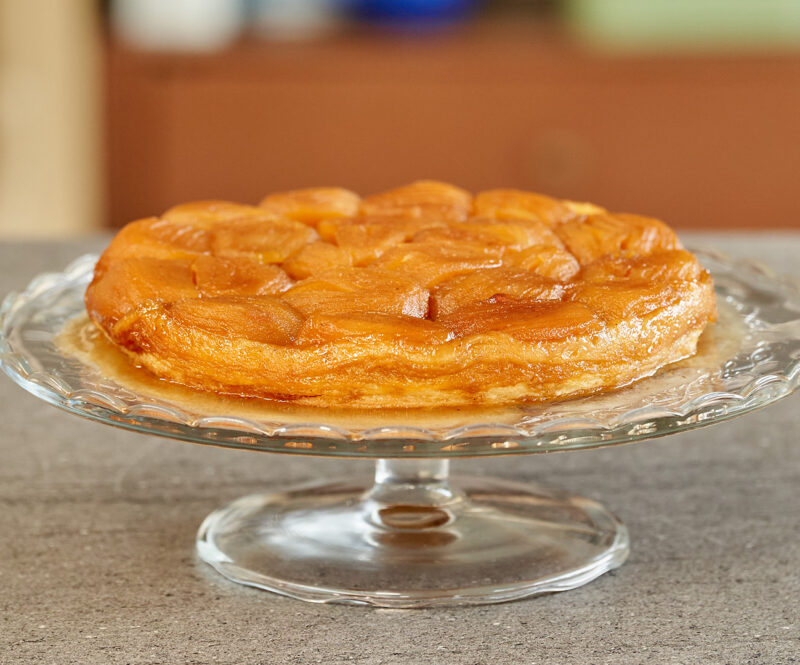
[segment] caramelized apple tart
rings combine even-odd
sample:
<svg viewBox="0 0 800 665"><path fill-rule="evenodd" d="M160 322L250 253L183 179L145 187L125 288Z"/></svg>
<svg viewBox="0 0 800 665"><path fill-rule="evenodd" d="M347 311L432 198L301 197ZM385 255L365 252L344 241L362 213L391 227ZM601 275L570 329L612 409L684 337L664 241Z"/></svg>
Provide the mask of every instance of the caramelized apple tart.
<svg viewBox="0 0 800 665"><path fill-rule="evenodd" d="M160 377L195 389L328 407L427 407L543 401L616 388L651 374L665 365L695 353L698 337L717 313L711 277L664 223L644 216L611 213L599 207L516 190L490 190L474 195L445 183L423 181L365 198L341 188L315 188L268 195L257 207L217 201L188 203L123 227L100 258L85 298L90 319L134 362Z"/></svg>

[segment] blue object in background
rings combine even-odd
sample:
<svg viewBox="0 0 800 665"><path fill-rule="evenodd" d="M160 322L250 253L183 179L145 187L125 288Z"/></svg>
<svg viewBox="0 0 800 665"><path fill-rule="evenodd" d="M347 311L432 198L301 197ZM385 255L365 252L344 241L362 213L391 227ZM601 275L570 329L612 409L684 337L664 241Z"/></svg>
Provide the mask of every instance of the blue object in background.
<svg viewBox="0 0 800 665"><path fill-rule="evenodd" d="M478 4L478 0L352 0L351 6L355 16L369 21L392 24L407 24L421 27L427 24L432 25L455 22L469 16Z"/></svg>

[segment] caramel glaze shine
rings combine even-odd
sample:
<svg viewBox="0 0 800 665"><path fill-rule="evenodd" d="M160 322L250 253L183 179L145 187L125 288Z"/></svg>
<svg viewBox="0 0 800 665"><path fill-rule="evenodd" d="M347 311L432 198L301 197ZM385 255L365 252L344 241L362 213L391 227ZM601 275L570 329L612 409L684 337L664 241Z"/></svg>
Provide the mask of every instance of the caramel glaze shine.
<svg viewBox="0 0 800 665"><path fill-rule="evenodd" d="M391 408L508 404L542 401L612 389L651 374L664 365L696 353L698 336L717 315L711 279L666 224L646 217L610 213L601 208L514 190L493 190L474 195L444 183L423 181L363 199L345 189L319 188L269 195L256 207L216 201L185 204L123 227L100 258L85 298L90 319L137 364L161 377L196 389L324 407Z"/></svg>

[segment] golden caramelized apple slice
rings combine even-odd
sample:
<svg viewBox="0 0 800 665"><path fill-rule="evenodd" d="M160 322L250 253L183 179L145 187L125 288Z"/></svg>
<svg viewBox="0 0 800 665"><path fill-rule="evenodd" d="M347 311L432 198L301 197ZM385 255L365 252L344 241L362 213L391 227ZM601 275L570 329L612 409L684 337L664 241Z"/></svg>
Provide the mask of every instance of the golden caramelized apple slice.
<svg viewBox="0 0 800 665"><path fill-rule="evenodd" d="M587 202L581 202L566 200L562 200L561 203L565 206L576 216L583 216L608 213L608 211L600 206Z"/></svg>
<svg viewBox="0 0 800 665"><path fill-rule="evenodd" d="M581 283L571 295L572 300L587 306L598 314L605 321L609 323L644 318L655 312L678 303L682 290L674 287L678 283L657 284L617 282L608 283Z"/></svg>
<svg viewBox="0 0 800 665"><path fill-rule="evenodd" d="M458 243L444 244L433 242L418 243L414 242L391 249L382 255L373 265L403 275L418 282L427 288L431 288L458 275L480 269L500 267L503 250L501 247L488 247L475 243Z"/></svg>
<svg viewBox="0 0 800 665"><path fill-rule="evenodd" d="M602 258L588 266L584 271L582 280L572 295L572 299L586 304L599 313L608 321L625 320L635 317L642 318L666 307L674 306L680 301L681 295L690 293L691 284L710 285L711 279L709 274L703 270L693 255L683 250L669 250L642 257L611 256ZM715 309L702 310L711 320L715 319Z"/></svg>
<svg viewBox="0 0 800 665"><path fill-rule="evenodd" d="M487 218L472 218L464 222L450 224L444 227L425 230L415 235L414 240L420 242L432 241L445 243L454 242L473 242L490 246L501 246L514 250L520 250L540 245L564 247L557 236L544 224L531 220L510 219L501 221Z"/></svg>
<svg viewBox="0 0 800 665"><path fill-rule="evenodd" d="M326 220L320 223L318 231L323 239L336 244L350 255L354 265L365 265L375 260L387 250L410 240L421 231L446 226L446 222L429 217L414 218L395 215L385 215L332 220Z"/></svg>
<svg viewBox="0 0 800 665"><path fill-rule="evenodd" d="M123 316L146 301L169 301L198 296L189 261L142 257L116 260L108 263L104 271L96 275L86 292L86 306L92 317L106 327L111 325Z"/></svg>
<svg viewBox="0 0 800 665"><path fill-rule="evenodd" d="M163 259L188 259L211 251L212 236L206 231L190 225L173 223L157 218L147 218L130 223L120 230L102 256L101 269L111 262L127 258L147 257Z"/></svg>
<svg viewBox="0 0 800 665"><path fill-rule="evenodd" d="M319 223L316 228L319 237L324 241L328 243L334 244L337 230L342 226L357 222L362 218L354 217L350 217L346 218L334 218L322 220Z"/></svg>
<svg viewBox="0 0 800 665"><path fill-rule="evenodd" d="M317 228L318 233L323 240L332 243L338 243L339 239L345 239L349 227L364 227L368 229L374 229L379 236L382 230L396 232L402 237L403 241L409 240L414 234L421 230L446 225L445 221L428 218L419 218L396 214L388 215L374 216L360 216L345 218L329 219L321 221ZM352 242L357 242L359 238L355 237Z"/></svg>
<svg viewBox="0 0 800 665"><path fill-rule="evenodd" d="M556 231L566 247L578 260L581 265L585 266L602 257L611 254L618 254L622 251L645 255L660 250L680 249L680 244L674 232L667 226L658 220L641 216L622 214L601 214L577 218L558 226Z"/></svg>
<svg viewBox="0 0 800 665"><path fill-rule="evenodd" d="M300 282L283 294L283 299L305 315L328 314L332 315L356 313L378 313L425 318L428 308L429 292L414 280L404 276L370 267L366 268L349 268L329 270Z"/></svg>
<svg viewBox="0 0 800 665"><path fill-rule="evenodd" d="M225 257L246 257L261 263L280 263L303 248L307 244L315 239L317 235L313 229L297 221L286 219L237 219L215 228L212 250L215 255Z"/></svg>
<svg viewBox="0 0 800 665"><path fill-rule="evenodd" d="M206 229L211 229L218 224L232 220L250 217L265 217L266 213L262 208L232 202L215 200L208 200L185 203L168 209L160 218L173 223L184 224Z"/></svg>
<svg viewBox="0 0 800 665"><path fill-rule="evenodd" d="M280 268L271 264L261 264L246 258L231 259L213 256L201 255L191 265L194 280L199 292L204 295L215 296L232 294L251 295L265 295L279 293L290 287L292 282L287 274Z"/></svg>
<svg viewBox="0 0 800 665"><path fill-rule="evenodd" d="M580 270L580 265L573 255L558 246L543 245L531 247L520 251L510 251L505 253L503 257L503 265L533 272L541 276L561 281L571 280Z"/></svg>
<svg viewBox="0 0 800 665"><path fill-rule="evenodd" d="M259 206L269 212L314 226L321 220L340 217L349 217L357 214L361 200L359 196L353 192L342 188L331 188L319 187L282 192L269 195L260 202Z"/></svg>
<svg viewBox="0 0 800 665"><path fill-rule="evenodd" d="M294 279L304 279L310 276L330 269L350 267L352 263L352 257L348 252L332 244L320 240L304 246L299 252L288 259L282 265L283 269Z"/></svg>
<svg viewBox="0 0 800 665"><path fill-rule="evenodd" d="M279 345L291 344L303 321L303 317L290 306L279 298L271 296L227 296L180 300L151 309L144 309L119 322L114 331L115 337L124 337L129 329L134 333L138 325L136 317L156 321L163 316L175 325L172 329L193 328L231 340L244 340ZM133 341L140 341L133 334Z"/></svg>
<svg viewBox="0 0 800 665"><path fill-rule="evenodd" d="M499 295L486 300L465 306L438 318L437 322L448 328L459 338L471 335L492 332L502 332L521 341L531 342L555 340L602 330L602 323L585 305L575 302L563 302L543 301Z"/></svg>
<svg viewBox="0 0 800 665"><path fill-rule="evenodd" d="M614 282L618 281L639 282L651 284L660 284L671 281L699 280L704 272L694 255L684 250L667 250L644 256L631 257L618 255L606 256L588 265L583 272L582 277L584 282Z"/></svg>
<svg viewBox="0 0 800 665"><path fill-rule="evenodd" d="M355 337L377 337L414 345L440 344L449 340L452 334L447 328L433 321L407 316L398 316L383 314L366 313L334 316L322 314L312 316L306 319L296 337L296 344L301 345L322 344Z"/></svg>
<svg viewBox="0 0 800 665"><path fill-rule="evenodd" d="M410 235L402 219L395 223L370 222L365 223L355 219L351 223L339 225L335 232L334 240L338 246L350 256L353 264L357 266L367 265L379 257L387 250L403 243Z"/></svg>
<svg viewBox="0 0 800 665"><path fill-rule="evenodd" d="M498 219L518 218L539 221L551 227L555 226L573 215L569 207L559 200L544 195L511 189L497 189L481 192L475 196L473 210L473 215L492 217Z"/></svg>
<svg viewBox="0 0 800 665"><path fill-rule="evenodd" d="M424 180L368 197L361 202L361 215L402 215L414 217L429 217L433 219L448 221L461 221L469 215L472 207L472 198L469 193L461 189L445 183Z"/></svg>
<svg viewBox="0 0 800 665"><path fill-rule="evenodd" d="M457 276L435 288L431 295L430 317L434 319L447 315L462 307L482 301L486 301L497 295L509 296L520 299L551 300L560 300L566 292L566 288L563 284L528 271L505 267L500 267L490 270L473 272Z"/></svg>

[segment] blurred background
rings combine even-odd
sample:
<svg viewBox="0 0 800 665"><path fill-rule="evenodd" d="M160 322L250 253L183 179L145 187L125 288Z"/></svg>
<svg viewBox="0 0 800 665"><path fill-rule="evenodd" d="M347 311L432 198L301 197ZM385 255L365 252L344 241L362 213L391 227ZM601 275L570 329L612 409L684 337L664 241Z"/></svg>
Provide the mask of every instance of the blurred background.
<svg viewBox="0 0 800 665"><path fill-rule="evenodd" d="M473 190L507 185L600 204L613 209L651 214L681 228L800 229L800 1L787 0L173 0L0 0L0 238L68 236L115 227L185 200L211 198L255 202L269 191L316 185L341 185L366 194L420 178L443 179Z"/></svg>

